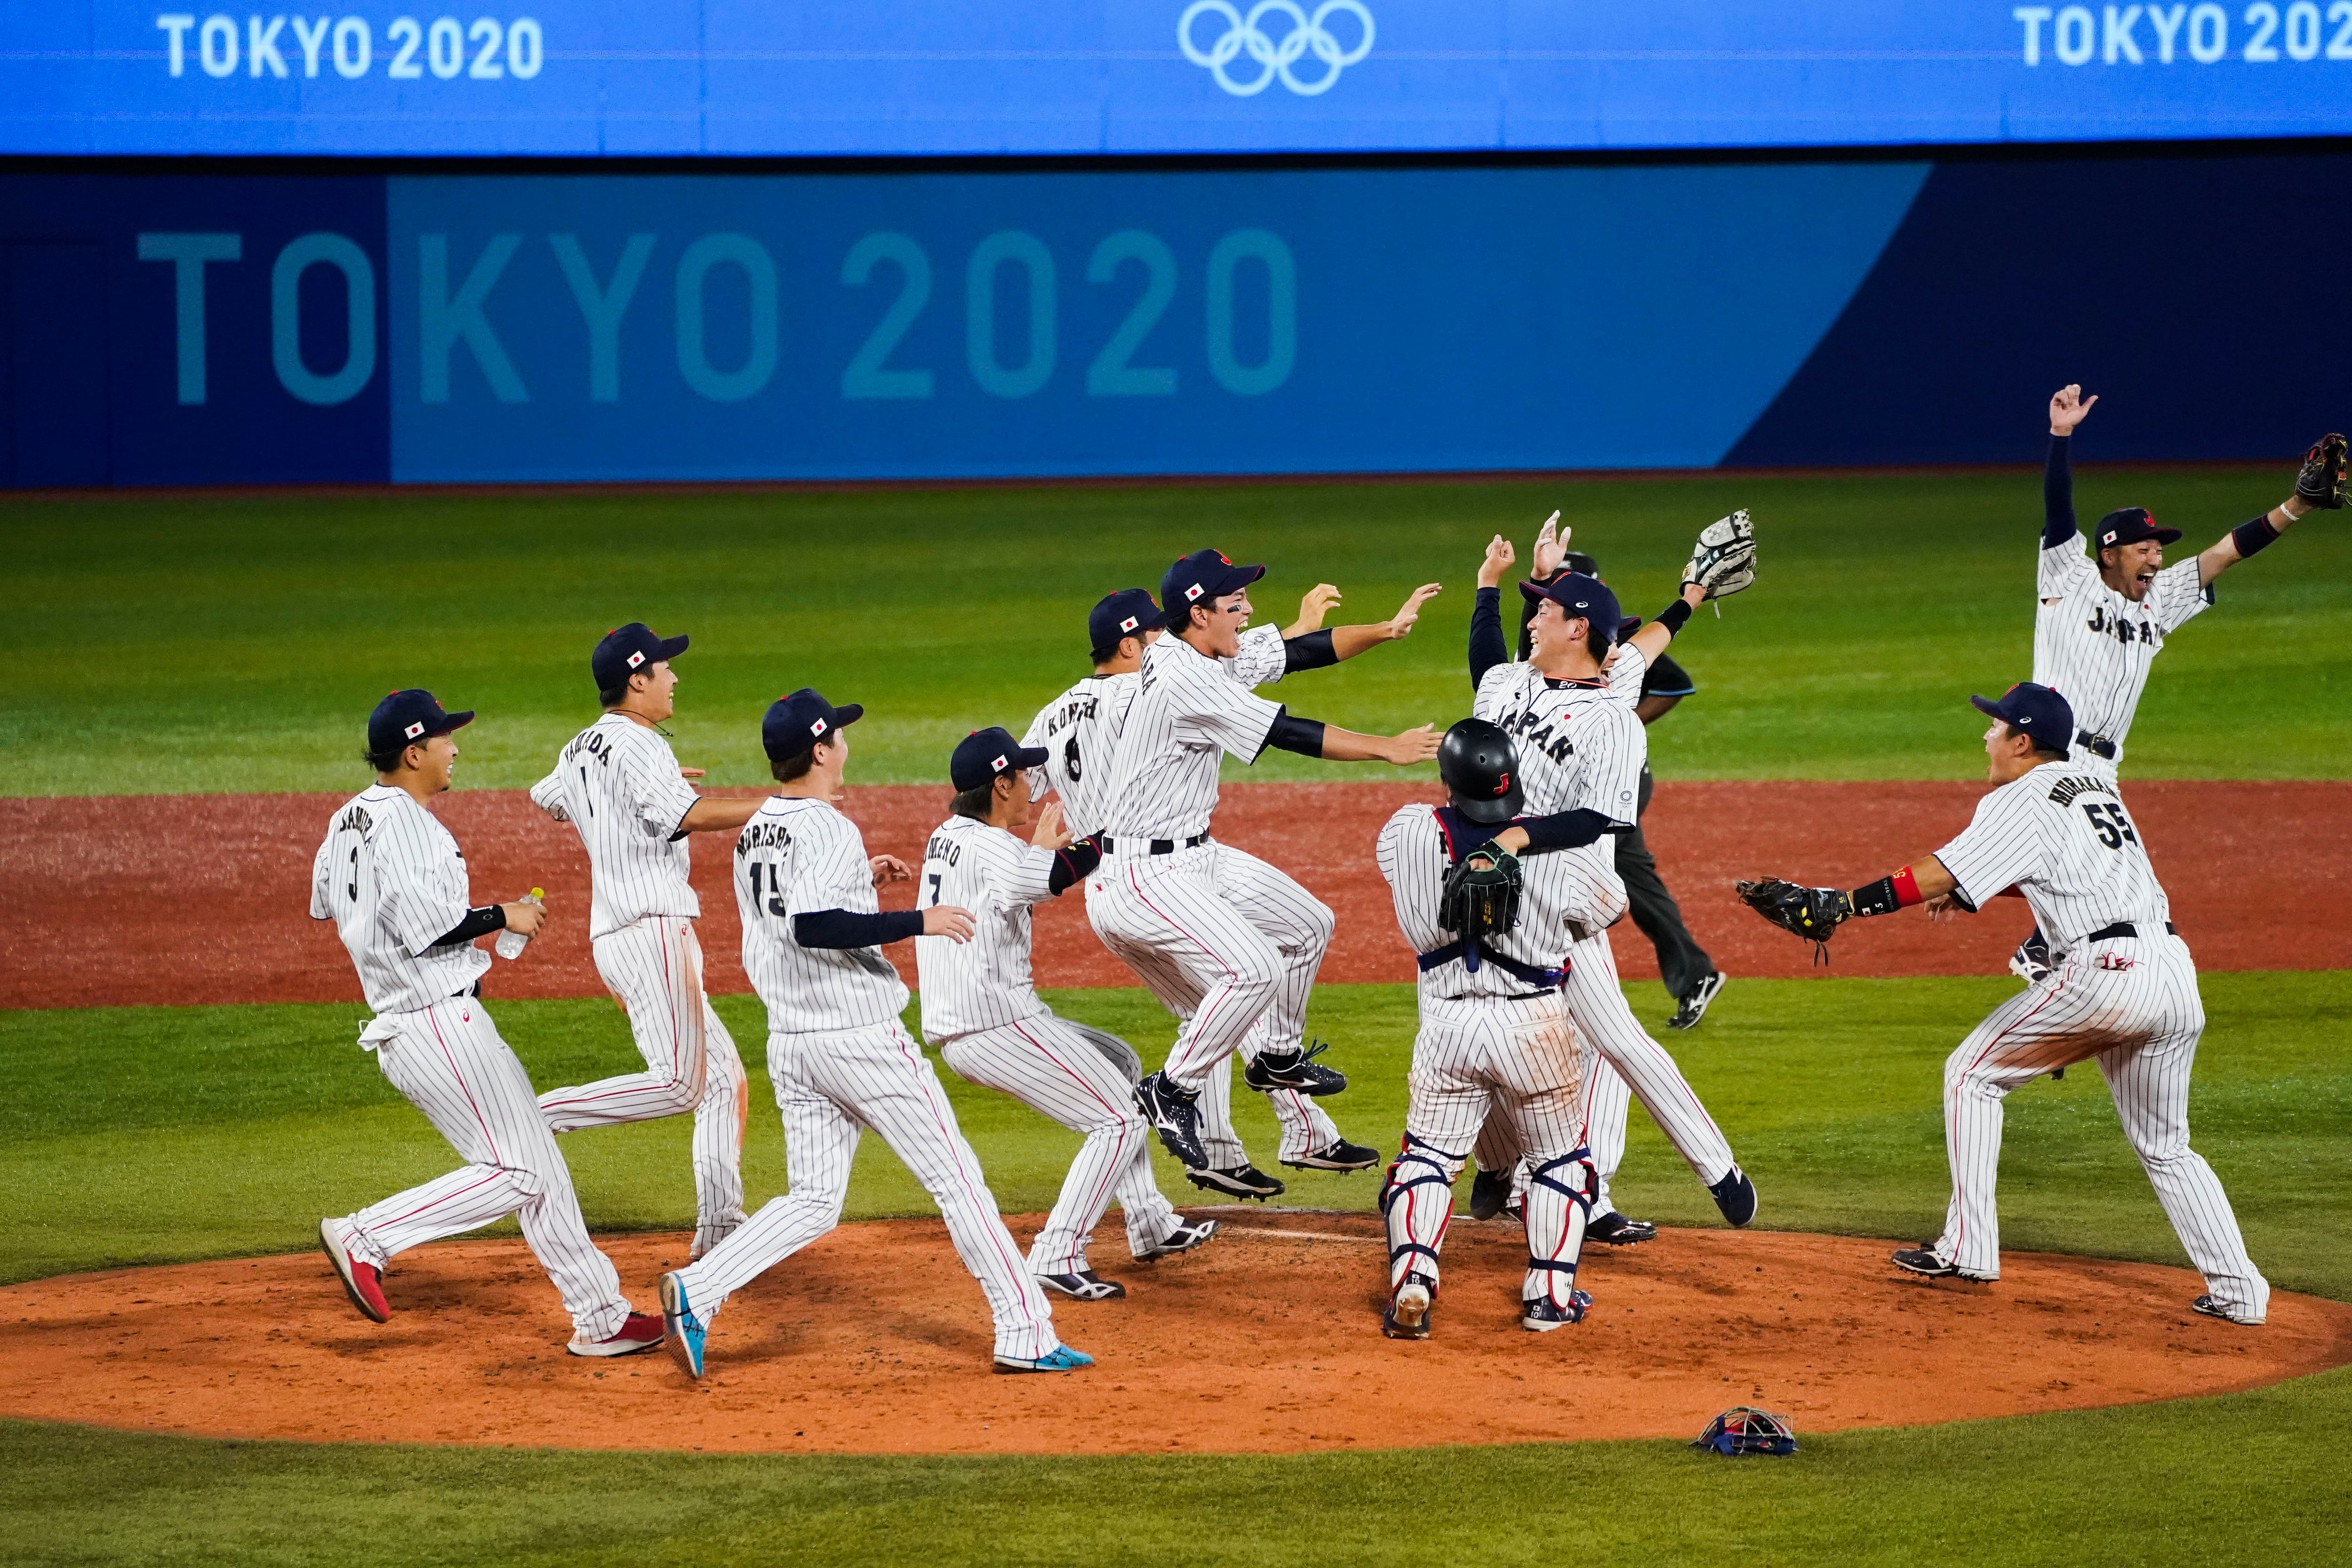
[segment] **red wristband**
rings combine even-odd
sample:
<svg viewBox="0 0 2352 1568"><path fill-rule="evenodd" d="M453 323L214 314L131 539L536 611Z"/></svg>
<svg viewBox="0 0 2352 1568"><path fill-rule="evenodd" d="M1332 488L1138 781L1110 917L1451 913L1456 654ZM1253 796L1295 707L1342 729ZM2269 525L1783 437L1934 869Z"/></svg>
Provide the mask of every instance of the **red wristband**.
<svg viewBox="0 0 2352 1568"><path fill-rule="evenodd" d="M1924 900L1911 868L1906 865L1890 878L1895 896L1897 907L1908 907L1922 903Z"/></svg>

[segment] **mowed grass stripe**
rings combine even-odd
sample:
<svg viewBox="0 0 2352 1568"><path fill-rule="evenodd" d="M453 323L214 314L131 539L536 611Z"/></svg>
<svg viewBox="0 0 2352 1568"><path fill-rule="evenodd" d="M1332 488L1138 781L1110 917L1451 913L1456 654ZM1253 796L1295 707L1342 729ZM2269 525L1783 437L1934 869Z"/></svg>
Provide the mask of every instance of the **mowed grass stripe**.
<svg viewBox="0 0 2352 1568"><path fill-rule="evenodd" d="M81 1268L304 1249L320 1215L344 1212L448 1168L453 1155L353 1044L362 1010L332 1005L10 1013L0 1031L0 1068L17 1088L0 1108L0 1279L15 1281ZM2017 983L2006 978L1734 982L1700 1029L1669 1043L1762 1189L1766 1226L1906 1238L1937 1229L1948 1194L1939 1102L1941 1062L1970 1026ZM2352 973L2208 974L2202 984L2210 1017L2191 1102L2196 1140L2229 1187L2255 1257L2278 1286L2351 1300L2352 1073L2339 1047L2352 1016ZM2004 1241L2009 1247L2183 1262L2093 1066L2012 1096L2001 1176ZM1402 1119L1415 1005L1409 985L1321 986L1309 1018L1352 1084L1330 1107L1344 1131L1392 1154ZM686 1228L693 1217L685 1119L567 1136L563 1144L593 1226L602 1229ZM941 1074L1000 1203L1010 1212L1041 1212L1052 1205L1077 1139L1006 1097ZM542 1089L630 1069L636 1060L622 1016L605 1001L498 1003L494 1015ZM1626 1210L1674 1225L1720 1223L1686 1168L1639 1113L1618 1196ZM755 1000L724 996L717 1002L756 1078L745 1173L754 1203L784 1186L781 1136L762 1068L764 1023ZM1052 998L1066 1014L1125 1034L1156 1061L1171 1035L1167 1017L1141 991L1060 992ZM931 1203L877 1139L860 1148L847 1209L853 1217L930 1214ZM1289 1204L1356 1209L1371 1206L1379 1178L1286 1173ZM1249 1144L1271 1168L1275 1126L1261 1099L1242 1094L1235 1108ZM1637 1012L1654 1020L1669 1010L1659 986L1629 986ZM1162 1156L1160 1184L1182 1203L1200 1197Z"/></svg>
<svg viewBox="0 0 2352 1568"><path fill-rule="evenodd" d="M1168 560L1205 542L1270 566L1257 618L1280 625L1318 579L1348 591L1339 621L1382 619L1423 580L1448 584L1411 641L1279 689L1302 713L1365 730L1450 721L1468 705L1462 647L1482 544L1498 528L1525 542L1546 512L1560 506L1634 614L1666 601L1697 527L1738 505L1759 517L1764 573L1757 589L1696 621L1676 647L1702 690L1653 733L1661 774L1684 778L1934 778L1974 776L1977 725L1963 699L2024 677L2029 668L2039 480L2025 468L1965 475L1717 476L1605 480L963 490L516 492L37 497L13 502L0 521L24 642L57 653L0 702L0 790L23 795L356 788L361 720L388 688L422 683L484 717L465 737L464 784L527 786L594 709L586 653L603 630L633 617L691 634L676 729L680 754L721 784L761 782L756 719L769 699L804 683L867 705L851 777L867 783L938 781L954 740L984 723L1020 725L1086 668L1084 613L1104 591L1156 580ZM2134 777L2352 777L2352 534L2323 516L2223 581L2220 605L2179 635L2159 663L2131 739ZM2293 468L2083 472L2081 512L2137 501L2186 528L2193 550L2286 491ZM1364 770L1276 754L1252 777L1359 777ZM2040 439L2031 416L2020 419L2021 453Z"/></svg>

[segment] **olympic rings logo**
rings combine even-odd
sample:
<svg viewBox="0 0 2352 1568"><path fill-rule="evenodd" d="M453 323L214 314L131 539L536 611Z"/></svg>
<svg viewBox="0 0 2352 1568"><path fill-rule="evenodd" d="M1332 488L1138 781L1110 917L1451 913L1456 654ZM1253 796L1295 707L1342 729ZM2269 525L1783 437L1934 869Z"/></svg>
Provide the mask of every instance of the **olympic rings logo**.
<svg viewBox="0 0 2352 1568"><path fill-rule="evenodd" d="M1360 0L1323 0L1310 15L1295 0L1256 0L1244 16L1230 0L1192 0L1179 18L1179 43L1187 60L1210 70L1222 89L1234 97L1253 96L1264 90L1277 76L1293 94L1314 97L1330 89L1345 68L1365 59L1372 48L1375 34L1373 17ZM1193 41L1194 22L1206 13L1223 16L1227 28L1204 51ZM1334 13L1350 14L1360 28L1360 38L1348 49L1324 24ZM1271 12L1286 16L1292 25L1277 42L1258 25ZM1260 68L1256 75L1237 80L1227 68L1244 54ZM1325 68L1320 75L1303 79L1292 68L1310 53Z"/></svg>

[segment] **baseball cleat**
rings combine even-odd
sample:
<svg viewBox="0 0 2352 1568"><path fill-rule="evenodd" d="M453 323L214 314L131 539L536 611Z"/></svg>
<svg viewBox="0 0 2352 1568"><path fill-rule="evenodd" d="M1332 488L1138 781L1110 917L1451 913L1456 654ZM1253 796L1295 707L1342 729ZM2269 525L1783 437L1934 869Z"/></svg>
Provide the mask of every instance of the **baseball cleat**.
<svg viewBox="0 0 2352 1568"><path fill-rule="evenodd" d="M570 1354L586 1357L615 1357L650 1351L661 1345L667 1335L664 1318L631 1311L622 1328L613 1335L602 1341L590 1341L575 1335L566 1347Z"/></svg>
<svg viewBox="0 0 2352 1568"><path fill-rule="evenodd" d="M666 1342L673 1359L691 1377L698 1380L703 1373L707 1325L692 1310L680 1272L664 1274L660 1285Z"/></svg>
<svg viewBox="0 0 2352 1568"><path fill-rule="evenodd" d="M341 1220L322 1219L320 1229L321 1247L338 1274L351 1301L362 1315L380 1324L388 1321L391 1310L381 1287L381 1271L374 1266L352 1258L349 1252Z"/></svg>
<svg viewBox="0 0 2352 1568"><path fill-rule="evenodd" d="M1186 1178L1198 1187L1243 1199L1255 1199L1261 1202L1286 1192L1286 1184L1261 1172L1253 1165L1245 1164L1236 1167L1187 1169Z"/></svg>
<svg viewBox="0 0 2352 1568"><path fill-rule="evenodd" d="M1328 1043L1318 1041L1311 1046L1281 1051L1265 1051L1245 1065L1243 1077L1247 1088L1262 1092L1287 1089L1313 1097L1335 1095L1346 1089L1349 1081L1341 1072L1317 1065L1313 1059L1328 1050Z"/></svg>
<svg viewBox="0 0 2352 1568"><path fill-rule="evenodd" d="M1568 1303L1562 1304L1547 1298L1523 1300L1522 1327L1531 1331L1545 1332L1582 1321L1592 1303L1591 1295L1581 1289L1571 1289Z"/></svg>
<svg viewBox="0 0 2352 1568"><path fill-rule="evenodd" d="M1137 1261L1150 1261L1194 1250L1207 1243L1219 1230L1219 1221L1212 1219L1179 1223L1161 1242L1137 1254Z"/></svg>
<svg viewBox="0 0 2352 1568"><path fill-rule="evenodd" d="M1758 1196L1754 1184L1736 1163L1723 1179L1710 1185L1709 1191L1727 1223L1735 1228L1743 1227L1752 1222L1758 1208Z"/></svg>
<svg viewBox="0 0 2352 1568"><path fill-rule="evenodd" d="M1990 1282L1988 1277L1968 1273L1958 1268L1956 1263L1946 1261L1930 1247L1899 1249L1891 1255L1890 1261L1904 1271L1927 1278L1953 1278L1978 1282Z"/></svg>
<svg viewBox="0 0 2352 1568"><path fill-rule="evenodd" d="M2191 1310L2197 1313L2243 1326L2258 1326L2264 1321L2261 1318L2249 1318L2236 1314L2220 1303L2210 1293L2200 1295L2191 1302Z"/></svg>
<svg viewBox="0 0 2352 1568"><path fill-rule="evenodd" d="M1658 1233L1654 1222L1630 1218L1614 1210L1591 1220L1585 1233L1585 1240L1612 1247L1635 1245L1655 1239Z"/></svg>
<svg viewBox="0 0 2352 1568"><path fill-rule="evenodd" d="M1045 1356L1034 1359L1012 1357L998 1353L993 1360L994 1371L1017 1373L1069 1372L1094 1364L1094 1357L1063 1344Z"/></svg>
<svg viewBox="0 0 2352 1568"><path fill-rule="evenodd" d="M1707 975L1690 994L1679 999L1677 1011L1667 1022L1669 1027L1679 1030L1691 1028L1700 1022L1712 1001L1729 978L1724 972L1717 971Z"/></svg>
<svg viewBox="0 0 2352 1568"><path fill-rule="evenodd" d="M1082 1301L1097 1301L1124 1298L1128 1292L1122 1284L1103 1279L1089 1268L1064 1274L1043 1274L1036 1276L1040 1287L1047 1291Z"/></svg>
<svg viewBox="0 0 2352 1568"><path fill-rule="evenodd" d="M1469 1195L1469 1212L1474 1220L1487 1221L1503 1213L1508 1205L1512 1190L1512 1172L1489 1172L1481 1168L1475 1173Z"/></svg>
<svg viewBox="0 0 2352 1568"><path fill-rule="evenodd" d="M1421 1340L1430 1337L1432 1313L1433 1310L1434 1282L1417 1273L1411 1273L1397 1288L1383 1319L1382 1331L1385 1336L1394 1339Z"/></svg>
<svg viewBox="0 0 2352 1568"><path fill-rule="evenodd" d="M2010 970L2030 984L2039 984L2048 980L2052 973L2051 953L2046 939L2038 928L2020 944L2010 961Z"/></svg>
<svg viewBox="0 0 2352 1568"><path fill-rule="evenodd" d="M1321 1150L1314 1152L1298 1160L1285 1159L1280 1163L1288 1168L1341 1173L1350 1173L1374 1168L1382 1162L1379 1150L1350 1142L1342 1136Z"/></svg>
<svg viewBox="0 0 2352 1568"><path fill-rule="evenodd" d="M1186 1091L1173 1083L1163 1070L1145 1077L1134 1089L1135 1100L1145 1119L1152 1124L1166 1150L1190 1171L1207 1167L1209 1162L1200 1140L1201 1115L1197 1092Z"/></svg>

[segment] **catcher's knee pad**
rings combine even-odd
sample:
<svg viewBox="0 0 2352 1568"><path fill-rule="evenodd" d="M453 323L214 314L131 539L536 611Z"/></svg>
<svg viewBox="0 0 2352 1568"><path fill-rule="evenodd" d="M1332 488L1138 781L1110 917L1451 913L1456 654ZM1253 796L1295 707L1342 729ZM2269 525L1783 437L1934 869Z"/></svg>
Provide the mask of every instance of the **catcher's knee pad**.
<svg viewBox="0 0 2352 1568"><path fill-rule="evenodd" d="M1383 1215L1403 1193L1415 1186L1431 1184L1450 1187L1454 1179L1453 1173L1459 1170L1466 1156L1451 1154L1422 1142L1406 1134L1402 1137L1399 1156L1387 1169L1379 1202Z"/></svg>
<svg viewBox="0 0 2352 1568"><path fill-rule="evenodd" d="M1599 1185L1597 1168L1592 1163L1589 1148L1580 1146L1570 1152L1545 1163L1534 1170L1529 1179L1529 1185L1540 1185L1561 1194L1582 1207L1588 1217L1597 1199ZM1582 1170L1580 1182L1574 1175L1579 1166Z"/></svg>

